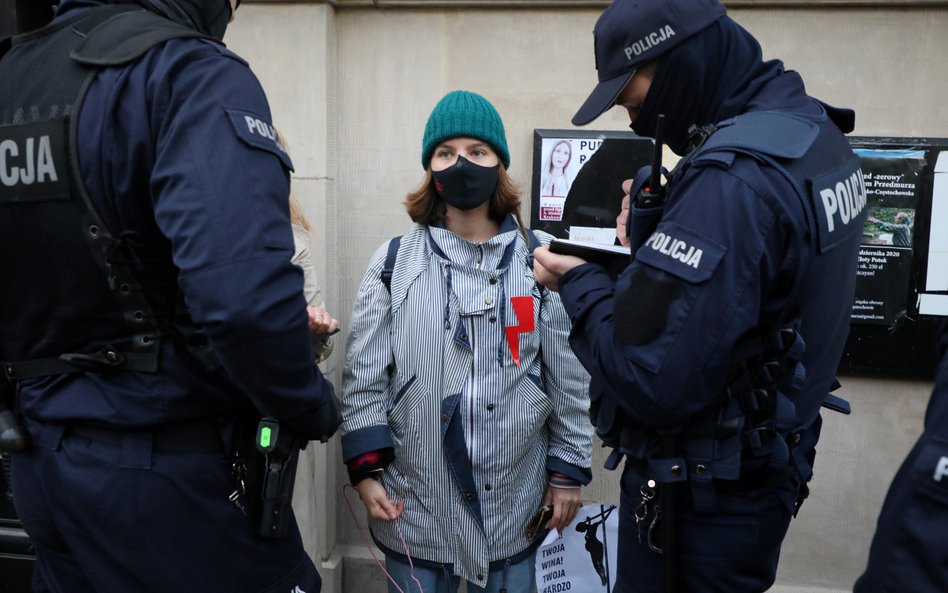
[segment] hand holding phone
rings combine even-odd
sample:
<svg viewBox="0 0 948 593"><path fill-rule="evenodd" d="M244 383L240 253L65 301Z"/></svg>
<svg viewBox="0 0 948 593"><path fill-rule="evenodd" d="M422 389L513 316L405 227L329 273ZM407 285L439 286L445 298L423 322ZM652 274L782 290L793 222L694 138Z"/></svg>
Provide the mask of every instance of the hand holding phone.
<svg viewBox="0 0 948 593"><path fill-rule="evenodd" d="M546 526L553 516L554 510L552 505L544 505L537 511L527 524L525 532L526 539L533 541L539 535L547 531Z"/></svg>

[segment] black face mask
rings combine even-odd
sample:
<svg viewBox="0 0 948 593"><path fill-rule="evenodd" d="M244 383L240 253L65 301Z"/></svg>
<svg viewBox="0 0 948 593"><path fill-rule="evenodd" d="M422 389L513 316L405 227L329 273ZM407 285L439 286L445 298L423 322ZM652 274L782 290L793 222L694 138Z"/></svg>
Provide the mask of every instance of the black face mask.
<svg viewBox="0 0 948 593"><path fill-rule="evenodd" d="M231 20L233 13L229 5L228 6L222 7L217 16L212 18L208 25L207 33L213 38L219 41L222 41L226 30Z"/></svg>
<svg viewBox="0 0 948 593"><path fill-rule="evenodd" d="M232 16L232 12L229 0L132 0L133 2L180 24L196 30L213 38L221 41Z"/></svg>
<svg viewBox="0 0 948 593"><path fill-rule="evenodd" d="M731 19L725 16L671 50L662 57L638 116L632 128L639 136L654 137L658 115L664 112L663 140L677 154L683 156L694 148L697 137L692 131L746 112L762 88L783 72L783 64L775 60L763 62L760 46L754 37Z"/></svg>
<svg viewBox="0 0 948 593"><path fill-rule="evenodd" d="M475 164L459 156L455 164L443 170L432 172L436 189L447 204L462 210L468 210L478 207L490 199L496 189L499 177L499 164L492 167L486 167Z"/></svg>

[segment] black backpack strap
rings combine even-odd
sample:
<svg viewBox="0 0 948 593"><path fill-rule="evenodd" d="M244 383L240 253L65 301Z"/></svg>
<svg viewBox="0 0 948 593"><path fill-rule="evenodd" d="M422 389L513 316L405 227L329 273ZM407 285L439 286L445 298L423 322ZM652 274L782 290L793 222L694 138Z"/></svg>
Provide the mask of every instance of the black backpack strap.
<svg viewBox="0 0 948 593"><path fill-rule="evenodd" d="M529 257L528 262L532 268L533 258L533 252L536 248L541 246L542 244L537 236L532 229L526 229L528 236L528 245Z"/></svg>
<svg viewBox="0 0 948 593"><path fill-rule="evenodd" d="M383 268L380 274L380 279L390 293L392 277L401 240L402 236L397 236L390 240L386 257Z"/></svg>
<svg viewBox="0 0 948 593"><path fill-rule="evenodd" d="M542 243L532 229L526 228L525 230L527 234L527 238L528 252L526 260L528 268L532 269L534 260L533 253L536 248L542 246Z"/></svg>
<svg viewBox="0 0 948 593"><path fill-rule="evenodd" d="M533 253L536 248L542 246L542 243L532 229L526 229L528 237L528 250L527 263L528 269L532 270L534 261ZM536 281L536 284L542 297L546 289L543 285Z"/></svg>

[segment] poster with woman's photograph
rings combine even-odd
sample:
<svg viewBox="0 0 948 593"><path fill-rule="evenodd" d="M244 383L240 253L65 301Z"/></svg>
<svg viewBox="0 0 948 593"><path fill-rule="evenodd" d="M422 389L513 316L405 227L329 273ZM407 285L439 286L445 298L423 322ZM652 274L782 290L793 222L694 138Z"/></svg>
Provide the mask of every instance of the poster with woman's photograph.
<svg viewBox="0 0 948 593"><path fill-rule="evenodd" d="M556 138L542 140L542 168L540 172L539 217L541 221L561 221L563 216L563 210L570 186L575 173L578 169L578 157L575 162L572 157L574 151L572 139Z"/></svg>
<svg viewBox="0 0 948 593"><path fill-rule="evenodd" d="M536 129L534 139L534 166L531 221L531 227L548 232L560 238L609 244L615 243L615 220L620 210L622 197L621 182L632 177L641 166L650 165L654 144L650 139L642 138L630 132L616 132Z"/></svg>

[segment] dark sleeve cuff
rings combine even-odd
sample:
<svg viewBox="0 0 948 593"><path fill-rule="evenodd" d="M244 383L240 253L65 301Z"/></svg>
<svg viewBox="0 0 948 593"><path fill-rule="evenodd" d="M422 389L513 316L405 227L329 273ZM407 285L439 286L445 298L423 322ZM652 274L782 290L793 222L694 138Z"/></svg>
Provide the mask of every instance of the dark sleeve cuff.
<svg viewBox="0 0 948 593"><path fill-rule="evenodd" d="M591 468L585 468L574 465L556 457L548 456L547 458L546 467L548 471L562 474L582 485L587 485L591 482L592 478Z"/></svg>
<svg viewBox="0 0 948 593"><path fill-rule="evenodd" d="M385 425L374 425L344 435L341 440L343 459L347 463L351 460L365 453L394 447L394 443L389 426Z"/></svg>
<svg viewBox="0 0 948 593"><path fill-rule="evenodd" d="M348 461L347 468L350 482L353 486L356 485L362 480L383 470L394 458L394 451L390 448L368 452Z"/></svg>
<svg viewBox="0 0 948 593"><path fill-rule="evenodd" d="M607 294L611 294L614 289L615 283L606 270L600 265L592 263L586 263L571 269L559 278L559 292L563 305L571 320L575 320L580 314L584 306L588 306L589 302L597 302L601 297L599 293L603 291Z"/></svg>

